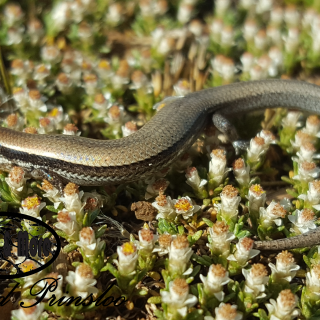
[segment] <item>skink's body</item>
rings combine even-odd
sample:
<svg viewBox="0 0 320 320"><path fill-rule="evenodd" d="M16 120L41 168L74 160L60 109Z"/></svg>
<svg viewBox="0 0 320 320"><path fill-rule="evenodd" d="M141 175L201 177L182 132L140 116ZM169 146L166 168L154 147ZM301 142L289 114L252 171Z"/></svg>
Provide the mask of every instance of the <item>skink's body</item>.
<svg viewBox="0 0 320 320"><path fill-rule="evenodd" d="M40 169L46 172L60 176L67 181L71 181L79 185L101 185L128 182L141 179L158 171L167 166L182 153L189 148L204 128L209 114L217 111L225 115L265 108L280 107L294 108L316 114L320 114L320 87L300 81L272 80L264 80L253 82L243 82L196 92L170 102L155 115L144 127L134 134L122 139L105 141L64 135L38 135L19 132L4 128L0 128L0 152L3 162L18 165L28 170Z"/></svg>

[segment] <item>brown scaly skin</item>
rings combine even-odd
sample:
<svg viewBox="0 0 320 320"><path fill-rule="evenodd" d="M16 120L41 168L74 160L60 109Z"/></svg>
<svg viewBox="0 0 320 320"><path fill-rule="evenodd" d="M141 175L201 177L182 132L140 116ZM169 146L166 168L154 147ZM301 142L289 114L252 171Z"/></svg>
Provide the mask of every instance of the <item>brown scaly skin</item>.
<svg viewBox="0 0 320 320"><path fill-rule="evenodd" d="M320 227L303 234L297 236L269 241L255 241L254 248L261 250L281 250L299 248L310 247L315 245L320 244Z"/></svg>
<svg viewBox="0 0 320 320"><path fill-rule="evenodd" d="M70 181L80 185L100 185L124 183L142 179L157 172L166 167L191 146L202 131L208 119L208 115L217 112L223 116L236 113L266 108L281 107L297 109L315 114L320 114L320 87L309 83L291 80L261 80L263 81L241 82L195 92L168 102L144 127L128 137L116 140L96 140L76 136L56 135L43 135L31 134L15 131L0 127L0 162L3 166L14 165L19 165L34 176L44 177L53 183ZM256 247L262 249L264 245L257 241ZM271 241L276 249L282 249L276 243ZM287 249L292 240L286 239ZM305 242L295 246L306 246ZM316 242L306 242L310 246Z"/></svg>

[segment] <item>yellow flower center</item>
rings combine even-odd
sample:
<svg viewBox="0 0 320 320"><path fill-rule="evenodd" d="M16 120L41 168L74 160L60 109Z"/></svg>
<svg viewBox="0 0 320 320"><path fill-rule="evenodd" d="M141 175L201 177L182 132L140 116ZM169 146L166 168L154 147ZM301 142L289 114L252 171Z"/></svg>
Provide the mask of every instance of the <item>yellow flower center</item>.
<svg viewBox="0 0 320 320"><path fill-rule="evenodd" d="M136 248L134 244L130 242L127 242L122 245L122 251L125 255L129 255L133 254L136 250Z"/></svg>
<svg viewBox="0 0 320 320"><path fill-rule="evenodd" d="M110 69L110 65L108 61L106 60L101 60L98 65L99 68L108 70Z"/></svg>
<svg viewBox="0 0 320 320"><path fill-rule="evenodd" d="M186 199L181 199L175 204L175 208L179 210L181 210L185 212L187 212L190 208L191 210L192 206L190 202Z"/></svg>
<svg viewBox="0 0 320 320"><path fill-rule="evenodd" d="M260 195L264 193L265 193L265 192L262 187L258 184L254 185L250 187L251 192L256 193L254 194Z"/></svg>
<svg viewBox="0 0 320 320"><path fill-rule="evenodd" d="M29 210L34 209L38 206L40 205L40 201L38 197L39 196L32 196L34 197L29 197L25 199L23 205L22 205L23 207L28 209Z"/></svg>
<svg viewBox="0 0 320 320"><path fill-rule="evenodd" d="M33 261L25 261L27 262L23 262L21 265L21 269L23 273L24 272L25 273L35 269L36 267Z"/></svg>
<svg viewBox="0 0 320 320"><path fill-rule="evenodd" d="M59 112L58 108L54 108L54 110L53 108L49 114L50 117L56 117L59 113Z"/></svg>
<svg viewBox="0 0 320 320"><path fill-rule="evenodd" d="M182 80L180 84L181 88L185 88L189 89L190 86L188 81L186 80Z"/></svg>

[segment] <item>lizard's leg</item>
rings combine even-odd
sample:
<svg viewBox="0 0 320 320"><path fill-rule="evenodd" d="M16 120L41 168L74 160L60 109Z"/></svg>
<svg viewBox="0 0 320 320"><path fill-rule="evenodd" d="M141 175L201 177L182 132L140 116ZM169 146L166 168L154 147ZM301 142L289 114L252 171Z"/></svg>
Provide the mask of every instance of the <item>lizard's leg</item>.
<svg viewBox="0 0 320 320"><path fill-rule="evenodd" d="M239 154L241 149L242 150L247 150L247 149L249 145L249 141L241 140L239 140L239 136L235 127L226 117L219 113L215 113L214 115L213 113L212 119L213 123L217 129L223 133L232 144L235 149L237 155L238 154Z"/></svg>

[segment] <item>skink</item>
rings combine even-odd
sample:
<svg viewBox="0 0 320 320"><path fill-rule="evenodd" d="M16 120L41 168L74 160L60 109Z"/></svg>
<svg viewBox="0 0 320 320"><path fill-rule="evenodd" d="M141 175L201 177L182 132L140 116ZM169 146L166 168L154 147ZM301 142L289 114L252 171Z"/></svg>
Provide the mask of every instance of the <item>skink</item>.
<svg viewBox="0 0 320 320"><path fill-rule="evenodd" d="M265 108L284 107L298 109L316 114L320 114L320 87L309 83L292 80L264 80L249 82L241 82L195 92L169 102L143 127L137 132L127 137L116 140L97 140L75 136L30 134L11 130L7 128L0 127L0 154L2 163L18 165L29 171L43 172L52 178L58 177L66 181L70 181L80 185L101 185L122 183L142 179L157 172L166 167L193 144L207 123L208 115L216 112L225 115Z"/></svg>

